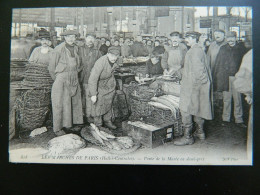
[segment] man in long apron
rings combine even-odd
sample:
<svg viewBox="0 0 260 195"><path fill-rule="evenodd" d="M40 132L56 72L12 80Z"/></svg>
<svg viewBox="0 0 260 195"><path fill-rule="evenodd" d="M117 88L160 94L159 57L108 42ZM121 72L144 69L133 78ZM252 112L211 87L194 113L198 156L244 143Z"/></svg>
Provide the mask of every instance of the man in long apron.
<svg viewBox="0 0 260 195"><path fill-rule="evenodd" d="M211 74L208 62L207 57L201 46L197 43L199 39L200 34L197 32L187 32L186 37L187 44L192 48L186 53L185 59L182 78L181 83L180 102L179 106L181 113L182 117L182 121L184 129L184 136L181 138L174 141L174 145L190 145L194 143L194 139L192 133L192 128L193 124L192 119L194 116L194 120L197 124L197 128L194 135L200 139L205 139L205 133L203 128L205 119L208 120L212 120L212 97L211 93L212 87L211 88L212 83Z"/></svg>
<svg viewBox="0 0 260 195"><path fill-rule="evenodd" d="M117 66L116 62L120 54L120 50L117 47L113 46L108 49L108 53L97 60L94 66L91 71L89 79L86 97L87 107L86 112L87 110L87 117L93 117L95 125L101 127L104 121L105 126L111 129L116 129L116 126L111 122L112 114L112 104L115 93L116 81L114 77L114 71Z"/></svg>
<svg viewBox="0 0 260 195"><path fill-rule="evenodd" d="M53 132L58 136L66 134L62 129L63 127L68 128L72 127L73 124L83 124L83 117L81 95L81 90L79 85L78 76L78 72L81 70L80 65L80 60L78 54L78 48L75 44L76 37L78 33L73 30L69 30L61 34L65 38L65 42L60 44L53 50L51 58L49 65L49 71L54 81L51 94L53 114Z"/></svg>

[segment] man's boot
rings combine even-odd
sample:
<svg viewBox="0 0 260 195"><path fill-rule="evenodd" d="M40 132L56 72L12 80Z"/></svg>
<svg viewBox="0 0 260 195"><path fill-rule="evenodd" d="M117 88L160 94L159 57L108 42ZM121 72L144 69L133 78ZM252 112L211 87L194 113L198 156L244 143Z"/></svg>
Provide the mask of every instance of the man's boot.
<svg viewBox="0 0 260 195"><path fill-rule="evenodd" d="M190 145L194 143L194 138L192 136L192 126L188 126L190 127L184 127L184 135L183 137L179 139L174 141L174 143L173 141L174 145L180 146L185 145Z"/></svg>
<svg viewBox="0 0 260 195"><path fill-rule="evenodd" d="M193 133L193 136L199 138L201 140L205 140L205 133L203 129L203 125L197 125L196 131Z"/></svg>
<svg viewBox="0 0 260 195"><path fill-rule="evenodd" d="M110 129L116 130L114 129L118 128L110 121L106 121L105 123L104 121L104 125Z"/></svg>
<svg viewBox="0 0 260 195"><path fill-rule="evenodd" d="M175 128L174 126L174 129L173 134L175 138L183 136L183 127L182 126L179 128Z"/></svg>

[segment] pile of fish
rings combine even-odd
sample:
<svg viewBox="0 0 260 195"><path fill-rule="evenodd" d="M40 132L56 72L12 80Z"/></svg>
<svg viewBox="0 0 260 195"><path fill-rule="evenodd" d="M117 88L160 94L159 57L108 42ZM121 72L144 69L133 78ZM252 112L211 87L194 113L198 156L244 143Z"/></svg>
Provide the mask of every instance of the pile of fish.
<svg viewBox="0 0 260 195"><path fill-rule="evenodd" d="M101 145L106 146L110 149L113 149L119 151L119 150L132 148L134 145L134 144L133 140L129 137L125 136L126 137L116 137L110 134L100 130L99 129L95 124L91 123L90 126L90 132L91 134Z"/></svg>
<svg viewBox="0 0 260 195"><path fill-rule="evenodd" d="M179 97L178 97L171 95L162 95L164 96L157 97L153 97L149 103L148 101L148 104L161 109L166 110L170 110L176 119L177 112L179 108Z"/></svg>

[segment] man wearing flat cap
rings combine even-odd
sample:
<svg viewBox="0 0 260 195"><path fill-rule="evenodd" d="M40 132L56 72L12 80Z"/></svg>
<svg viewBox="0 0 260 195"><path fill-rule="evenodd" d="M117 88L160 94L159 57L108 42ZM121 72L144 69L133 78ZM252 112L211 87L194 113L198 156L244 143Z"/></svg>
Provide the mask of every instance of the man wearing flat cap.
<svg viewBox="0 0 260 195"><path fill-rule="evenodd" d="M162 58L162 67L164 70L164 75L174 75L179 78L181 79L181 74L184 62L184 59L187 52L187 47L183 44L181 42L181 34L178 32L173 32L170 34L172 45L169 46L169 47L165 52Z"/></svg>
<svg viewBox="0 0 260 195"><path fill-rule="evenodd" d="M115 46L111 46L108 50L108 53L97 60L93 68L92 68L88 82L88 86L87 91L86 98L87 106L86 104L87 118L94 118L94 123L97 127L101 127L103 124L107 127L111 129L116 129L116 126L111 122L112 114L111 112L112 108L112 104L115 93L116 81L114 77L114 70L118 67L116 62L120 54L120 50Z"/></svg>
<svg viewBox="0 0 260 195"><path fill-rule="evenodd" d="M79 55L81 60L82 70L80 73L80 82L82 90L82 103L84 114L87 112L85 112L86 108L86 91L88 86L88 82L90 74L91 71L95 63L102 55L101 53L95 44L95 36L91 34L87 34L85 38L85 44L81 47L79 49Z"/></svg>
<svg viewBox="0 0 260 195"><path fill-rule="evenodd" d="M214 31L214 35L215 41L210 44L207 54L209 60L209 64L212 71L214 70L215 62L217 55L219 51L220 47L226 44L225 39L225 31L221 29L217 29Z"/></svg>
<svg viewBox="0 0 260 195"><path fill-rule="evenodd" d="M238 71L243 57L246 52L246 49L244 45L241 45L236 42L236 32L228 32L226 36L227 44L221 47L218 54L216 58L215 67L212 73L213 79L213 83L214 91L223 93L223 107L222 120L224 121L223 125L225 125L225 122L230 122L231 114L232 96L234 101L234 114L235 122L240 126L244 127L243 120L243 112L242 107L241 94L236 91L233 85L234 77Z"/></svg>
<svg viewBox="0 0 260 195"><path fill-rule="evenodd" d="M81 91L78 78L78 74L81 70L80 63L80 59L78 53L78 48L75 44L76 39L77 31L72 30L68 30L60 35L65 37L65 42L61 43L60 45L56 46L52 53L51 59L49 65L49 70L50 74L54 81L52 88L51 94L53 115L53 127L54 133L58 136L66 134L63 128L71 128L73 124L83 124L82 100L81 99Z"/></svg>
<svg viewBox="0 0 260 195"><path fill-rule="evenodd" d="M197 125L196 132L195 130L194 135L200 139L205 139L204 124L205 119L207 120L211 120L213 116L212 116L211 81L211 77L210 68L208 62L207 57L201 45L198 43L200 35L198 32L192 32L187 32L185 39L187 43L187 45L191 47L186 54L185 59L182 77L181 83L180 100L179 106L181 113L182 117L182 121L184 129L184 136L181 138L174 141L174 145L189 145L194 143L194 139L192 134L193 118Z"/></svg>

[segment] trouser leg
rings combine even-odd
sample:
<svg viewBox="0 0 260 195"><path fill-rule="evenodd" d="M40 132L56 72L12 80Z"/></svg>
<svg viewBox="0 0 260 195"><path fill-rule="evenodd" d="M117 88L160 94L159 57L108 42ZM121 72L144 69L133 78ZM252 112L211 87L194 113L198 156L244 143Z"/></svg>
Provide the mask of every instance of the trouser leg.
<svg viewBox="0 0 260 195"><path fill-rule="evenodd" d="M111 122L112 116L112 110L110 110L105 114L103 116L103 120L105 123L110 122Z"/></svg>
<svg viewBox="0 0 260 195"><path fill-rule="evenodd" d="M243 114L242 103L241 94L239 92L238 93L234 87L233 83L235 79L236 78L232 76L231 78L230 76L230 82L231 90L234 102L234 112L235 122L237 123L241 123L245 122L243 120Z"/></svg>
<svg viewBox="0 0 260 195"><path fill-rule="evenodd" d="M102 126L102 116L97 116L92 118L94 118L94 124L99 127Z"/></svg>
<svg viewBox="0 0 260 195"><path fill-rule="evenodd" d="M52 87L51 96L52 102L53 120L53 131L55 132L60 131L63 126L62 127L63 121L63 97L63 85L61 81L57 79L60 79L58 78L57 78Z"/></svg>
<svg viewBox="0 0 260 195"><path fill-rule="evenodd" d="M225 121L230 122L231 112L232 95L232 93L228 91L223 91L223 112L222 117L223 121Z"/></svg>
<svg viewBox="0 0 260 195"><path fill-rule="evenodd" d="M194 121L198 124L196 125L203 126L205 121L203 118L196 116L194 116Z"/></svg>
<svg viewBox="0 0 260 195"><path fill-rule="evenodd" d="M189 114L185 112L181 111L182 121L184 127L188 127L192 126L192 115Z"/></svg>

